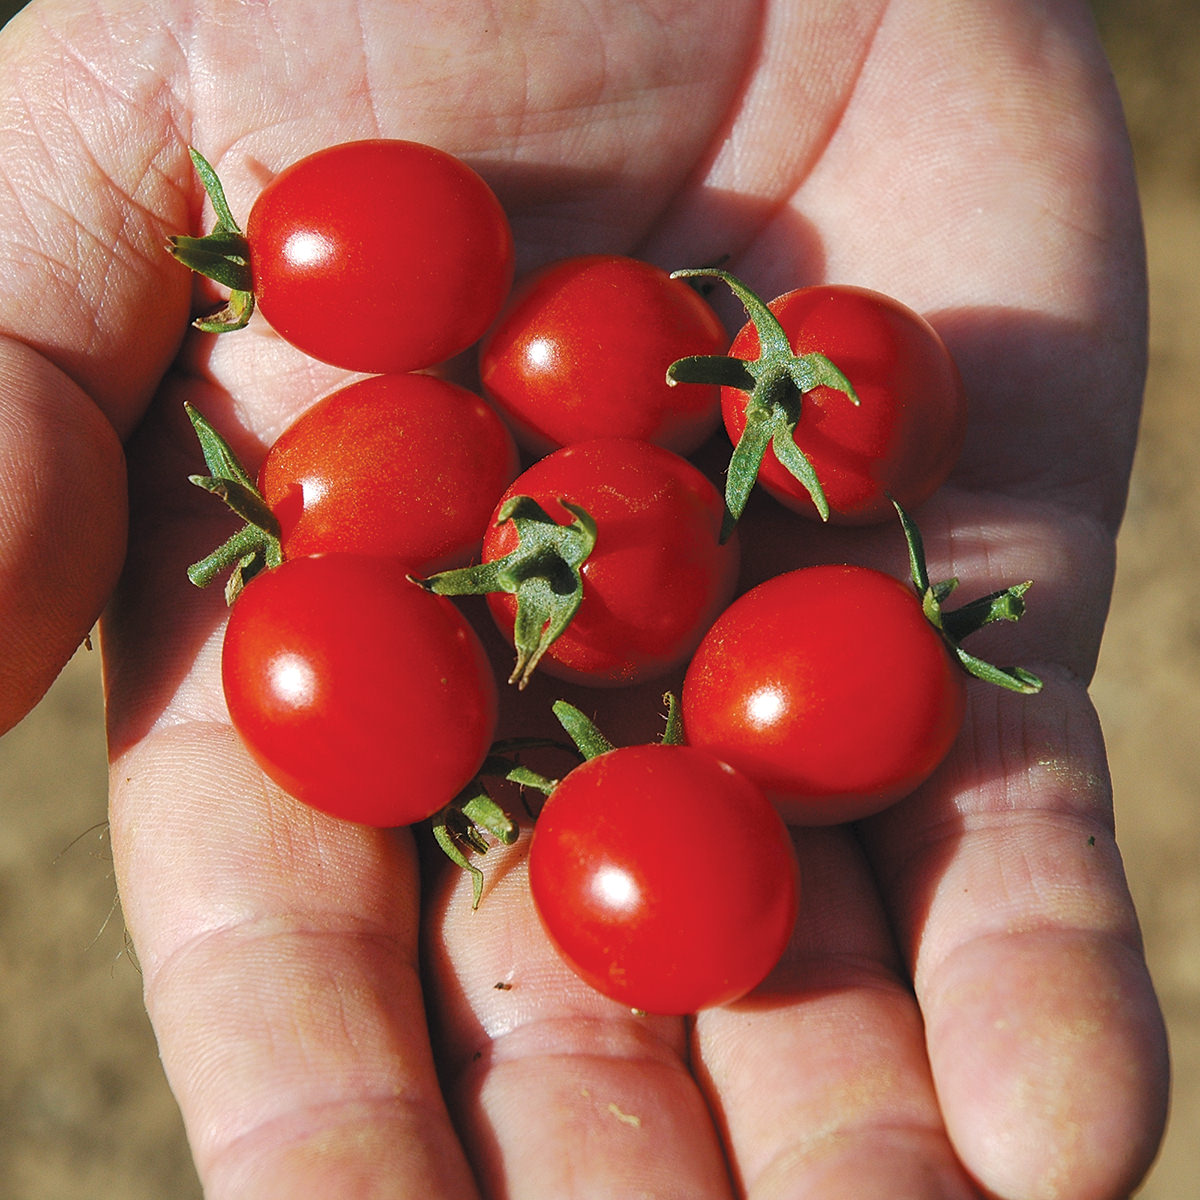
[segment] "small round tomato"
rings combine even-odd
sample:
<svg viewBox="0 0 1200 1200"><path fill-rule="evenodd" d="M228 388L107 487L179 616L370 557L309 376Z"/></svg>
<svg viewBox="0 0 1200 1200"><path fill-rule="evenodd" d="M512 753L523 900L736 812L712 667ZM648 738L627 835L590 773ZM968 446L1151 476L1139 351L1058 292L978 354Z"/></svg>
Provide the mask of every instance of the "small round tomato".
<svg viewBox="0 0 1200 1200"><path fill-rule="evenodd" d="M539 271L519 288L480 347L480 376L485 393L505 415L522 443L538 455L570 443L599 437L624 436L649 440L685 455L697 448L719 424L719 389L707 384L668 385L665 372L673 361L686 355L716 354L729 344L720 320L695 289L647 262L615 255L589 255L557 261Z"/></svg>
<svg viewBox="0 0 1200 1200"><path fill-rule="evenodd" d="M373 373L398 373L438 364L476 343L496 316L512 284L513 241L506 214L486 182L462 161L436 148L409 141L379 139L340 144L313 154L288 167L267 185L254 204L247 225L256 302L274 330L312 356L349 369Z"/></svg>
<svg viewBox="0 0 1200 1200"><path fill-rule="evenodd" d="M536 823L528 858L530 893L549 937L571 968L600 992L631 1007L655 1014L684 1014L733 1001L757 986L778 962L788 942L798 909L798 870L787 830L760 790L737 771L693 747L655 744L623 748L600 754L569 772L553 791Z"/></svg>
<svg viewBox="0 0 1200 1200"><path fill-rule="evenodd" d="M836 388L820 384L802 395L793 439L808 459L824 491L831 520L844 523L870 523L893 519L892 499L914 509L943 483L960 454L966 424L966 401L959 372L942 339L924 318L892 297L860 287L827 285L803 288L783 294L767 306L781 325L796 356L818 352L833 363L854 388L857 404ZM807 486L781 463L773 448L767 447L757 479L777 500L807 516L818 513ZM746 429L747 392L738 387L722 388L722 414L730 440L737 444ZM733 339L729 356L752 361L760 355L760 334L751 320Z"/></svg>
<svg viewBox="0 0 1200 1200"><path fill-rule="evenodd" d="M455 384L425 374L371 376L328 396L309 409L272 444L258 474L259 493L280 524L283 557L288 558L330 551L395 555L414 571L435 571L465 563L477 553L495 505L520 468L515 443L503 422L483 400Z"/></svg>
<svg viewBox="0 0 1200 1200"><path fill-rule="evenodd" d="M687 740L737 767L762 787L788 820L800 824L827 824L857 819L880 810L911 792L938 767L956 738L965 710L965 677L910 588L886 574L863 567L824 565L784 573L753 588L728 607L708 632L688 666L681 702Z"/></svg>
<svg viewBox="0 0 1200 1200"><path fill-rule="evenodd" d="M513 274L513 241L506 214L486 182L460 159L433 147L405 140L375 139L337 144L305 157L282 171L262 190L251 209L244 235L234 220L215 172L194 150L191 156L218 215L216 229L204 237L173 236L170 249L182 263L230 288L230 303L222 312L195 322L204 331L223 332L244 327L256 305L276 333L308 355L348 370L376 374L405 372L438 364L473 345L491 324L508 294Z"/></svg>
<svg viewBox="0 0 1200 1200"><path fill-rule="evenodd" d="M373 826L400 826L423 820L450 802L477 772L493 740L497 713L496 684L481 643L453 603L413 585L400 561L383 557L330 554L289 560L251 579L233 605L223 643L222 676L230 718L241 739L267 775L298 800L334 816Z"/></svg>
<svg viewBox="0 0 1200 1200"><path fill-rule="evenodd" d="M574 443L536 462L511 484L496 513L514 496L531 497L558 523L568 525L573 515L559 503L564 499L585 510L596 524L595 545L579 569L583 597L565 629L545 650L538 669L558 678L596 685L622 686L658 677L687 660L706 629L733 596L739 559L738 541L717 542L723 511L721 497L706 476L685 459L664 448L636 439L613 438ZM519 538L514 522L497 520L484 535L483 561L496 562L517 549ZM506 591L491 591L486 600L497 626L511 639L517 626L520 596Z"/></svg>

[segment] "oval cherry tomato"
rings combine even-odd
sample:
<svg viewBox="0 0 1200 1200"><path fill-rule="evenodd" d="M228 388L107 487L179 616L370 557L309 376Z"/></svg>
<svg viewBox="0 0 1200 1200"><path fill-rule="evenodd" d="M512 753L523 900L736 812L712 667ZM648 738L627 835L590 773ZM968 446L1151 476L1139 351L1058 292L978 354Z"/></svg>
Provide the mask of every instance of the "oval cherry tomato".
<svg viewBox="0 0 1200 1200"><path fill-rule="evenodd" d="M567 628L547 649L538 669L556 677L591 684L622 686L659 676L686 660L709 625L733 595L739 559L737 541L717 542L723 511L722 499L710 481L687 460L659 446L635 439L612 438L576 443L539 460L517 478L504 496L529 496L563 525L572 517L558 502L562 497L585 509L597 525L596 545L580 569L583 597ZM492 524L484 538L483 561L499 560L517 547L519 537L511 521ZM518 598L507 592L492 592L486 599L497 626L511 639L516 623Z"/></svg>
<svg viewBox="0 0 1200 1200"><path fill-rule="evenodd" d="M396 555L414 572L434 571L468 562L478 551L496 502L519 469L516 446L504 423L483 400L462 388L426 374L383 375L358 381L316 403L273 443L258 473L258 489L280 524L284 558L332 551Z"/></svg>
<svg viewBox="0 0 1200 1200"><path fill-rule="evenodd" d="M825 492L832 521L866 523L893 519L892 496L907 508L915 508L942 484L959 456L965 431L966 403L959 372L941 338L923 317L886 295L859 287L828 285L798 289L778 297L767 306L783 326L795 354L823 353L850 380L859 401L857 407L844 393L822 385L803 395L794 440L808 457ZM780 462L768 446L757 480L785 506L815 517L816 509L806 488ZM736 444L745 430L747 393L737 387L722 388L722 414L729 437ZM760 351L759 334L751 321L734 337L729 354L752 361Z"/></svg>
<svg viewBox="0 0 1200 1200"><path fill-rule="evenodd" d="M232 607L223 646L222 676L230 717L243 742L268 776L298 800L335 816L374 826L399 826L421 821L451 801L476 773L493 740L497 711L496 685L481 643L451 601L429 594L407 579L404 564L389 558L334 554L290 560L251 579Z"/></svg>
<svg viewBox="0 0 1200 1200"><path fill-rule="evenodd" d="M409 141L380 139L343 143L315 153L286 168L264 188L252 208L246 226L254 295L262 314L278 334L313 357L347 369L370 373L400 373L440 363L476 343L496 316L512 284L513 240L506 214L488 185L462 161L436 148Z"/></svg>
<svg viewBox="0 0 1200 1200"><path fill-rule="evenodd" d="M687 740L737 767L761 786L790 822L822 824L853 820L876 812L911 792L939 766L958 734L965 707L965 678L911 590L896 579L869 568L829 565L805 568L777 576L748 591L728 607L706 635L687 669L681 701Z"/></svg>
<svg viewBox="0 0 1200 1200"><path fill-rule="evenodd" d="M485 393L507 417L522 444L539 455L569 443L610 435L646 439L685 455L698 447L719 424L719 389L708 384L667 385L666 368L676 359L687 355L716 354L729 344L719 318L695 289L648 263L622 256L592 255L563 260L544 267L519 288L480 347L481 380Z"/></svg>
<svg viewBox="0 0 1200 1200"><path fill-rule="evenodd" d="M736 770L691 747L654 744L622 748L598 755L569 772L553 791L535 825L528 861L531 895L547 933L569 965L598 991L631 1007L656 1014L683 1014L738 999L759 984L782 957L798 912L798 870L786 828L760 790Z"/></svg>

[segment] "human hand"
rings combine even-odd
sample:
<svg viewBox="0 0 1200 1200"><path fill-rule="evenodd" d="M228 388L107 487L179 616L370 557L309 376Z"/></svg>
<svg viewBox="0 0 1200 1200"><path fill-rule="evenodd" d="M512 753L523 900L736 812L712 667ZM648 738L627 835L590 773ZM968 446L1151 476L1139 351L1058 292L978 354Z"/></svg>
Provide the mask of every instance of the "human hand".
<svg viewBox="0 0 1200 1200"><path fill-rule="evenodd" d="M5 487L0 513L0 728L20 718L87 630L125 567L102 626L112 761L112 834L124 910L145 975L147 1003L208 1196L627 1196L1125 1196L1146 1166L1161 1133L1166 1077L1163 1035L1113 837L1102 741L1086 695L1105 615L1142 382L1145 303L1136 197L1112 87L1083 4L727 3L496 6L292 3L220 9L171 3L89 5L39 0L5 31L0 63L0 405ZM462 155L492 183L512 216L521 270L566 253L610 249L681 267L720 259L765 295L826 278L880 288L931 317L958 358L972 402L967 448L951 485L919 514L935 578L956 574L980 590L1034 577L1029 614L996 651L1046 678L1033 701L972 686L968 724L949 763L913 798L859 827L797 832L805 904L788 959L753 997L687 1021L635 1017L575 982L543 939L523 886L522 845L488 854L485 902L472 913L460 877L418 859L411 835L342 825L299 806L265 782L228 728L218 678L222 598L190 589L183 569L228 531L219 507L186 485L197 458L181 403L192 400L253 453L342 377L285 346L261 323L218 340L186 332L193 283L162 249L168 234L199 227L201 198L185 147L210 156L239 215L273 172L323 144L374 135L417 138ZM814 530L758 500L746 548L746 582L805 560L845 557L904 570L895 531ZM658 721L654 694L601 698L600 724L621 741ZM126 439L133 520L127 558L121 439ZM521 697L519 715L564 691L543 681Z"/></svg>

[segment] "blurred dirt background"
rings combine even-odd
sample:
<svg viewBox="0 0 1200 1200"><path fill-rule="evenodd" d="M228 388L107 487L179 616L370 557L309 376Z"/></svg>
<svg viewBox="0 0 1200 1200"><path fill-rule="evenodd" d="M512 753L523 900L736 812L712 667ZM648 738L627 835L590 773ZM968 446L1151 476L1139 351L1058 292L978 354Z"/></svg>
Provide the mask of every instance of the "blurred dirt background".
<svg viewBox="0 0 1200 1200"><path fill-rule="evenodd" d="M1200 591L1200 335L1200 4L1195 0L1093 0L1124 99L1143 188L1152 284L1152 361L1140 447L1120 553L1116 593L1094 693L1108 737L1122 846L1142 919L1151 964L1171 1029L1175 1073L1172 1123L1158 1163L1138 1196L1143 1200L1177 1200L1200 1193L1200 863L1200 611L1192 598ZM116 900L105 822L105 761L96 655L81 650L35 714L0 742L0 1199L15 1200L191 1200L200 1194L174 1103L163 1078ZM0 0L0 25L21 6Z"/></svg>

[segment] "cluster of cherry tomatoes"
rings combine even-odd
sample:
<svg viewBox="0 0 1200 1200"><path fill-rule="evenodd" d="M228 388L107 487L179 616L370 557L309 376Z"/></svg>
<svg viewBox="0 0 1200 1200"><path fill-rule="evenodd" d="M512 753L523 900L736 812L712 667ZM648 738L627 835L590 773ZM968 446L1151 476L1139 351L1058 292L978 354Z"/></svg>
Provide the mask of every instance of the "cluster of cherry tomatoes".
<svg viewBox="0 0 1200 1200"><path fill-rule="evenodd" d="M209 471L193 480L222 498L245 524L190 573L197 585L225 576L231 609L222 652L223 683L232 723L264 771L297 799L346 820L387 827L433 820L439 840L455 860L517 831L484 784L495 773L545 791L528 854L531 894L548 933L569 963L598 989L638 1009L679 1014L734 999L759 984L782 955L798 912L798 880L788 827L862 818L907 795L943 761L963 721L966 671L1022 692L1039 686L1025 671L991 667L962 650L961 639L983 623L1020 616L1024 584L946 612L952 582L931 584L909 511L939 488L959 455L966 411L960 378L942 341L923 318L889 297L855 287L805 287L765 303L736 278L713 267L668 273L633 258L597 254L550 264L512 291L513 243L505 211L483 180L454 156L413 142L377 140L336 145L292 165L261 191L242 233L207 162L192 155L218 217L212 234L171 239L177 259L230 288L229 305L196 325L216 333L245 326L255 305L278 334L309 355L366 377L316 401L276 440L252 476L201 414L189 409ZM660 742L614 748L576 707L554 706L579 762L553 781L521 765L519 741L496 741L502 692L476 628L453 596L479 595L514 651L513 689L536 673L611 689L687 670ZM738 596L739 520L755 483L804 517L859 524L895 520L908 538L914 587L863 566L826 565L781 573ZM750 318L732 342L691 276L733 289ZM690 458L724 422L730 447L723 491ZM481 395L428 372L476 344ZM699 886L676 887L681 859Z"/></svg>

